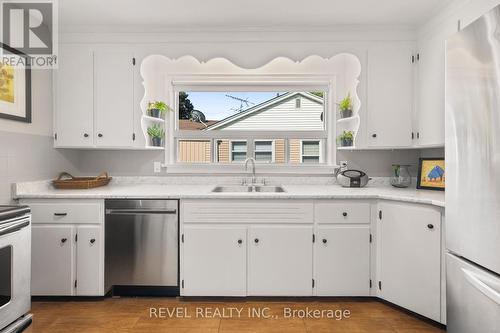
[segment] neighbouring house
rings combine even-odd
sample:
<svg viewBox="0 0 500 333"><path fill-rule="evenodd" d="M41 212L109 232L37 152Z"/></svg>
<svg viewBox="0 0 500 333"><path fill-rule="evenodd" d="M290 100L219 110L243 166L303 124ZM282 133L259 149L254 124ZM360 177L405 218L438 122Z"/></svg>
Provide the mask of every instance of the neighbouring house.
<svg viewBox="0 0 500 333"><path fill-rule="evenodd" d="M209 131L228 131L233 130L246 131L324 131L323 115L324 107L324 99L308 92L290 92L274 98L217 122L207 121L206 125L188 120L179 120L193 124L182 124L183 128L189 128ZM231 163L244 161L247 156L253 156L257 162L268 163L286 163L288 158L288 163L320 163L322 159L322 146L320 140L288 139L288 146L284 138L274 138L254 140L254 146L250 148L245 140L232 140L224 139L216 140L215 147L216 161L220 163ZM209 163L211 159L212 143L208 140L181 140L179 143L178 158L180 162L201 163Z"/></svg>

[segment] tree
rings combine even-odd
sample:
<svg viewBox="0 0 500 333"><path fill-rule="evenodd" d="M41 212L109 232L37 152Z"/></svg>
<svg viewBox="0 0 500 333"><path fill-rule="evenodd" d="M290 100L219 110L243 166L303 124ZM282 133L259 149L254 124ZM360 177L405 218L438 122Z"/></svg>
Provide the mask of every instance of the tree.
<svg viewBox="0 0 500 333"><path fill-rule="evenodd" d="M191 113L194 109L194 107L188 97L189 95L185 92L179 92L179 119L190 119L191 115Z"/></svg>
<svg viewBox="0 0 500 333"><path fill-rule="evenodd" d="M312 94L320 98L324 98L324 93L320 91L312 91L314 92L309 92Z"/></svg>

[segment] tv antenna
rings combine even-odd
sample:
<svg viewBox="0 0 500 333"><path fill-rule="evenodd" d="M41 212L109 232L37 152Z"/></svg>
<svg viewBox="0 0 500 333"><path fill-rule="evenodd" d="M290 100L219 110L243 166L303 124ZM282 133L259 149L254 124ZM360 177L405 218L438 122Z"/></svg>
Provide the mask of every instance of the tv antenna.
<svg viewBox="0 0 500 333"><path fill-rule="evenodd" d="M234 96L227 94L225 96L232 99L240 102L240 107L238 108L231 108L232 111L241 112L246 108L250 107L250 105L255 105L255 103L249 101L248 98L245 99Z"/></svg>

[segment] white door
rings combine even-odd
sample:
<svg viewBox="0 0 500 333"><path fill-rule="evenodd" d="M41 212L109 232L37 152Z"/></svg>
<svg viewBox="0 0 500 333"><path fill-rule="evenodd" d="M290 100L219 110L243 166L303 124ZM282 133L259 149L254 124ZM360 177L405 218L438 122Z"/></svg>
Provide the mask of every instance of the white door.
<svg viewBox="0 0 500 333"><path fill-rule="evenodd" d="M56 127L55 131L57 136L55 142L55 147L89 147L93 145L93 113L94 109L93 88L93 53L92 49L86 46L65 46L61 48L59 55L59 68L55 70L56 90Z"/></svg>
<svg viewBox="0 0 500 333"><path fill-rule="evenodd" d="M316 294L319 296L368 296L370 293L369 283L370 277L370 233L368 225L358 225L338 226L322 226L318 227L317 235L315 245L315 270Z"/></svg>
<svg viewBox="0 0 500 333"><path fill-rule="evenodd" d="M313 246L312 239L313 231L312 226L260 226L250 228L248 244L249 248L248 281L248 296L312 296L312 250Z"/></svg>
<svg viewBox="0 0 500 333"><path fill-rule="evenodd" d="M246 233L246 227L220 227L210 226L204 227L185 225L183 233L183 250L182 261L183 267L181 287L181 295L186 296L246 296L246 254Z"/></svg>
<svg viewBox="0 0 500 333"><path fill-rule="evenodd" d="M77 235L76 266L76 277L77 283L76 294L79 296L104 296L103 279L104 274L103 269L103 247L101 233L102 226L78 226L76 230Z"/></svg>
<svg viewBox="0 0 500 333"><path fill-rule="evenodd" d="M31 282L32 295L39 296L67 296L74 295L74 232L72 226L34 225L32 227L32 284Z"/></svg>
<svg viewBox="0 0 500 333"><path fill-rule="evenodd" d="M367 105L367 138L368 146L377 147L411 147L413 91L413 77L412 48L408 46L381 46L368 49L368 72L367 77L368 83L367 92L368 96Z"/></svg>
<svg viewBox="0 0 500 333"><path fill-rule="evenodd" d="M133 145L133 101L134 85L133 76L133 53L126 51L99 50L95 52L95 67L94 67L95 79L94 89L95 95L95 138L96 146L101 147L129 147Z"/></svg>
<svg viewBox="0 0 500 333"><path fill-rule="evenodd" d="M379 243L379 261L380 293L382 298L410 310L437 321L440 321L441 284L441 214L436 208L397 203L380 203L379 208L382 212L382 218L379 222L378 239Z"/></svg>
<svg viewBox="0 0 500 333"><path fill-rule="evenodd" d="M419 43L417 112L416 110L417 122L418 123L415 143L418 146L444 146L445 120L445 48L445 43L446 35L450 34L453 28L446 24L443 29L445 30L422 39Z"/></svg>

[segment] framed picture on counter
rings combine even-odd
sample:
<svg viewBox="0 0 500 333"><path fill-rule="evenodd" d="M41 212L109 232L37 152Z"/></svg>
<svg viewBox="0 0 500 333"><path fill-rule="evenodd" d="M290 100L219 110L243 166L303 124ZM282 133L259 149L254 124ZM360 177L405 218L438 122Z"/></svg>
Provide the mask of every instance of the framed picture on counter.
<svg viewBox="0 0 500 333"><path fill-rule="evenodd" d="M5 44L0 43L0 55L3 55L0 59L0 118L29 123L31 123L32 114L31 113L31 68L23 65L27 63L26 59L27 55ZM2 59L9 58L9 64L6 64ZM11 66L12 61L16 62L16 66Z"/></svg>
<svg viewBox="0 0 500 333"><path fill-rule="evenodd" d="M417 189L437 190L441 191L445 191L445 180L446 176L445 171L445 162L444 158L420 158L419 163L417 183Z"/></svg>

